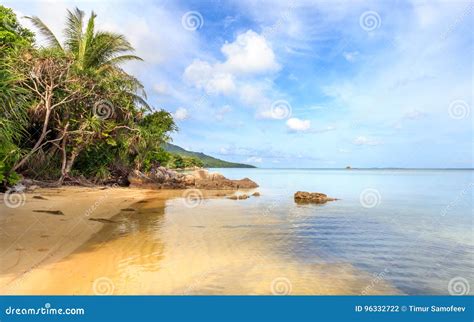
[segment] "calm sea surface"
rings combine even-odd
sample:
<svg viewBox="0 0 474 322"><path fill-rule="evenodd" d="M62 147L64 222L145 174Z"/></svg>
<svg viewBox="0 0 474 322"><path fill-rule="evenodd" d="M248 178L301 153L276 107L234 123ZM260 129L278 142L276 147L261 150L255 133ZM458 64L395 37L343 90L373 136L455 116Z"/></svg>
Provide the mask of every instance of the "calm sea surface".
<svg viewBox="0 0 474 322"><path fill-rule="evenodd" d="M474 292L473 171L457 170L338 170L213 169L233 179L248 177L259 183L261 196L242 200L231 200L208 191L146 191L142 200L121 211L97 233L73 253L60 261L45 265L27 275L31 283L19 283L25 287L16 293L59 294L330 294L465 294ZM299 190L325 193L340 200L320 205L296 205L292 196Z"/></svg>
<svg viewBox="0 0 474 322"><path fill-rule="evenodd" d="M249 177L259 183L262 196L240 202L243 211L242 216L251 217L260 216L280 218L277 223L260 225L260 233L276 236L284 241L284 249L279 249L293 260L303 263L348 263L360 270L372 274L375 278L369 285L374 285L383 280L391 284L404 294L449 294L448 284L453 279L450 292L459 292L467 286L473 294L474 284L474 267L473 200L474 172L469 170L343 170L257 169L215 169L229 178ZM319 192L341 199L324 205L296 205L293 200L293 193L299 190Z"/></svg>

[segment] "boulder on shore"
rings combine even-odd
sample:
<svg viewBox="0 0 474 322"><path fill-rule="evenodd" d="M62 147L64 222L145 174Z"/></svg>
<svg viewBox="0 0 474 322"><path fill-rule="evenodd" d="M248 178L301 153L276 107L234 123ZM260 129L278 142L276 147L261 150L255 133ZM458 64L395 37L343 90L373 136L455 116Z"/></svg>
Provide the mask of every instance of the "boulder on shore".
<svg viewBox="0 0 474 322"><path fill-rule="evenodd" d="M313 193L309 192L299 191L294 194L294 199L296 203L314 203L321 204L330 201L338 200L335 198L331 198L326 195L326 194L315 192Z"/></svg>
<svg viewBox="0 0 474 322"><path fill-rule="evenodd" d="M190 188L224 190L251 189L259 187L256 183L248 178L246 178L239 180L233 180L226 178L221 174L217 173L212 173L205 169L199 169L189 173L180 173L173 170L162 167L158 167L146 173L135 170L130 173L128 177L131 186L136 187L141 187L161 189L161 188L170 189L185 189Z"/></svg>

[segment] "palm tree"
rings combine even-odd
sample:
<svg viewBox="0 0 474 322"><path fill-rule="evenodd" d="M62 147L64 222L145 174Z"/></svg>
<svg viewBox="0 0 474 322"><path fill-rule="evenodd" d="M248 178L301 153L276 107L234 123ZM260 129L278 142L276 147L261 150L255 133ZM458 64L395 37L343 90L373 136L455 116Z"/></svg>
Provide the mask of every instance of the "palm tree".
<svg viewBox="0 0 474 322"><path fill-rule="evenodd" d="M111 32L95 31L95 21L96 15L93 11L88 20L87 24L84 29L84 12L75 7L74 11L67 10L67 20L64 32L65 40L62 46L58 39L42 20L36 16L28 17L33 24L45 38L49 47L56 48L67 53L71 53L75 56L76 67L82 70L87 70L97 72L105 72L123 62L133 60L143 60L139 57L131 54L129 54L135 50L123 35Z"/></svg>
<svg viewBox="0 0 474 322"><path fill-rule="evenodd" d="M134 109L130 104L119 104L131 101L146 108L150 109L146 101L146 94L143 89L143 85L134 77L128 74L119 67L120 63L133 60L142 60L141 58L132 54L134 49L124 35L115 33L95 30L95 20L97 16L93 11L85 24L85 13L77 8L72 11L67 10L67 17L64 32L64 41L63 45L54 34L39 17L28 17L33 24L45 38L49 49L57 50L73 58L73 68L81 74L93 75L98 84L106 83L114 88L102 89L108 98L120 103L114 105L115 113L113 119L102 120L89 114L78 113L72 125L67 117L59 117L56 126L57 140L61 140L61 149L63 153L60 183L67 177L77 156L86 145L93 143L94 134L101 132L99 129L101 125L106 128L114 121L121 124L129 119ZM103 101L100 97L91 96L89 100L83 100L70 103L75 106L64 109L66 114L76 108L83 108L87 111L94 113L95 104L98 100ZM66 147L74 138L82 144L76 144L71 152L66 151ZM125 126L117 126L117 128L125 128ZM125 98L121 102L120 97Z"/></svg>
<svg viewBox="0 0 474 322"><path fill-rule="evenodd" d="M95 31L95 18L98 16L92 11L84 31L84 21L85 13L76 7L73 12L67 9L67 19L64 31L65 40L63 46L55 35L41 19L35 16L31 17L27 17L44 37L49 47L58 49L65 53L71 53L75 59L75 65L79 70L97 73L114 73L126 79L131 88L124 90L138 104L149 110L152 110L146 101L146 94L143 86L137 79L118 68L119 64L127 61L138 60L142 61L143 59L131 53L135 50L123 35L111 32Z"/></svg>

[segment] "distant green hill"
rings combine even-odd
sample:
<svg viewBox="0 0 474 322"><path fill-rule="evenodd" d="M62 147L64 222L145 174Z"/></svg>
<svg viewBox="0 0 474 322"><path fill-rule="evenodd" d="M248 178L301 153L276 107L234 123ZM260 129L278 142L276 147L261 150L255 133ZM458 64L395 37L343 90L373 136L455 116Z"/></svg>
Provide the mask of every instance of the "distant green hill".
<svg viewBox="0 0 474 322"><path fill-rule="evenodd" d="M207 168L256 168L255 166L244 164L229 162L212 157L200 152L196 152L188 151L178 146L169 143L162 146L166 151L183 156L194 157L199 159L203 162L203 166Z"/></svg>

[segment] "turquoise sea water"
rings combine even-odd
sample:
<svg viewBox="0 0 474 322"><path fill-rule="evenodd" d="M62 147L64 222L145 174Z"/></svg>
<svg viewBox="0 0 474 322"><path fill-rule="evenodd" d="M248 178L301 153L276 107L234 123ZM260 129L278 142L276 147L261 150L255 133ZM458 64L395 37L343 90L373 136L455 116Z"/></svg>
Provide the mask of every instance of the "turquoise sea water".
<svg viewBox="0 0 474 322"><path fill-rule="evenodd" d="M330 263L348 263L392 284L403 293L412 295L474 292L474 224L473 203L474 171L468 170L329 170L307 169L211 169L231 178L249 177L260 185L261 197L238 201L243 216L262 216L279 218L278 226L266 224L259 228L262 235L270 234L285 241L284 255L305 264ZM340 200L322 205L296 205L293 200L293 193L299 190L325 193Z"/></svg>

